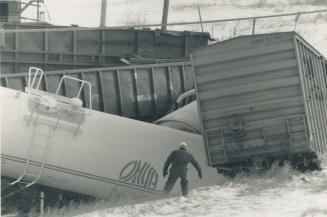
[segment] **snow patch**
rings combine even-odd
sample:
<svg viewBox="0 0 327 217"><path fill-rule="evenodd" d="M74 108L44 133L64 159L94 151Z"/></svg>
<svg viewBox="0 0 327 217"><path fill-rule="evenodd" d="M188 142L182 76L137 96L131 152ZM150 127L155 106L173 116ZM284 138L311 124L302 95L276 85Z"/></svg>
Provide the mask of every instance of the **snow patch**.
<svg viewBox="0 0 327 217"><path fill-rule="evenodd" d="M109 201L102 201L92 204L87 204L62 211L58 210L45 216L66 216L89 217L127 217L131 216L160 217L164 216L179 217L188 217L201 216L214 217L218 216L231 217L279 217L283 216L300 217L327 217L327 167L327 160L324 160L322 165L325 169L319 171L303 173L294 170L288 165L281 167L275 165L266 173L259 175L250 175L242 174L233 179L225 179L221 184L202 187L191 191L188 197L177 196L148 198L131 198L127 200L122 197L113 198Z"/></svg>

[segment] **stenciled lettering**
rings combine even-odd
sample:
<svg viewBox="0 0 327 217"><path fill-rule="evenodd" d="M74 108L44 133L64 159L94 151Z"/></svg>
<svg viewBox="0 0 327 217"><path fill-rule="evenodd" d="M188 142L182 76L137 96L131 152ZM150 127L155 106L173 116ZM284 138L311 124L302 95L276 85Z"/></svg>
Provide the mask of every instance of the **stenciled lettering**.
<svg viewBox="0 0 327 217"><path fill-rule="evenodd" d="M139 160L133 160L135 161L131 161L124 166L120 172L119 176L119 180L141 186L151 189L155 189L157 185L158 179L158 174L154 167L147 163L148 162L143 162Z"/></svg>

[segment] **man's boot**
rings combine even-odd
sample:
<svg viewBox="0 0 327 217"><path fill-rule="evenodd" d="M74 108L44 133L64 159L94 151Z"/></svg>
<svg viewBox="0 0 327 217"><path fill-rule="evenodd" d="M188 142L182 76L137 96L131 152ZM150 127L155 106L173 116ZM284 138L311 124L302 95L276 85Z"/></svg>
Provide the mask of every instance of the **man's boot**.
<svg viewBox="0 0 327 217"><path fill-rule="evenodd" d="M181 183L182 195L185 196L188 194L188 180L182 180Z"/></svg>

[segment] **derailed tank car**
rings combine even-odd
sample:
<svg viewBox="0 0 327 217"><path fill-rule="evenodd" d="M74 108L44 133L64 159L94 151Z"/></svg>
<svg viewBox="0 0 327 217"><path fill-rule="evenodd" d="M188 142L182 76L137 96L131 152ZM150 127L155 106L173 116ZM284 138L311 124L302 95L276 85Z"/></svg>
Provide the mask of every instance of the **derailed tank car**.
<svg viewBox="0 0 327 217"><path fill-rule="evenodd" d="M208 164L218 168L218 172L231 171L231 169L263 167L278 159L286 159L292 162L294 166L300 169L310 168L314 169L320 167L316 156L327 151L327 100L326 61L320 53L295 32L242 36L195 50L192 55L192 61L199 112L203 137L207 153Z"/></svg>

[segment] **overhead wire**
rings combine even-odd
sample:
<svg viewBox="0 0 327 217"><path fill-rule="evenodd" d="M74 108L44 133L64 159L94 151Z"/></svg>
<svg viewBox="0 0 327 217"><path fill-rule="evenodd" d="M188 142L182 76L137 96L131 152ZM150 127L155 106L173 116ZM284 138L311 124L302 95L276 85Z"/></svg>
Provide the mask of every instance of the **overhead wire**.
<svg viewBox="0 0 327 217"><path fill-rule="evenodd" d="M168 23L165 25L169 26L173 26L188 25L197 24L204 23L202 24L211 23L229 22L231 21L260 19L278 17L295 16L300 14L301 15L305 14L322 13L327 12L327 8L322 10L309 11L279 14L268 15L262 16L242 17L238 18L223 19L211 20L205 20L201 22L200 21L180 22ZM135 25L103 27L74 27L69 29L72 30L92 30L101 29L120 28L133 28L137 27L138 28L143 27L141 28L148 27L157 27L163 25L160 23L156 24L145 24ZM1 30L1 32L36 32L41 31L38 29L17 29L11 30L13 29L8 29L6 30ZM42 31L67 31L67 28L49 28L47 29L42 29Z"/></svg>
<svg viewBox="0 0 327 217"><path fill-rule="evenodd" d="M264 9L266 8L262 5L250 4L252 5L242 5L222 4L216 4L210 5L202 4L202 6L200 2L201 11L205 12L212 11L216 11L222 8L223 6L223 10L235 10L235 8L252 9ZM175 6L175 10L174 6L170 6L173 7L173 8L169 9L169 12L183 14L191 12L197 12L197 4L194 4L194 6L187 6L186 8L183 6ZM145 10L141 11L143 12L133 13L133 15L139 15L156 14L160 14L163 12L160 10ZM100 7L100 3L93 3L89 4L83 4L77 7L81 8L88 7L86 8L93 7ZM269 9L274 8L279 8L283 7L283 5L277 4L269 4ZM125 15L114 15L112 14L117 14L120 12L116 12L114 11L110 13L110 17L121 17ZM133 12L134 8L130 10L131 14ZM110 9L110 4L108 5L109 9ZM266 11L271 11L267 9L266 9ZM128 7L126 7L128 11Z"/></svg>

